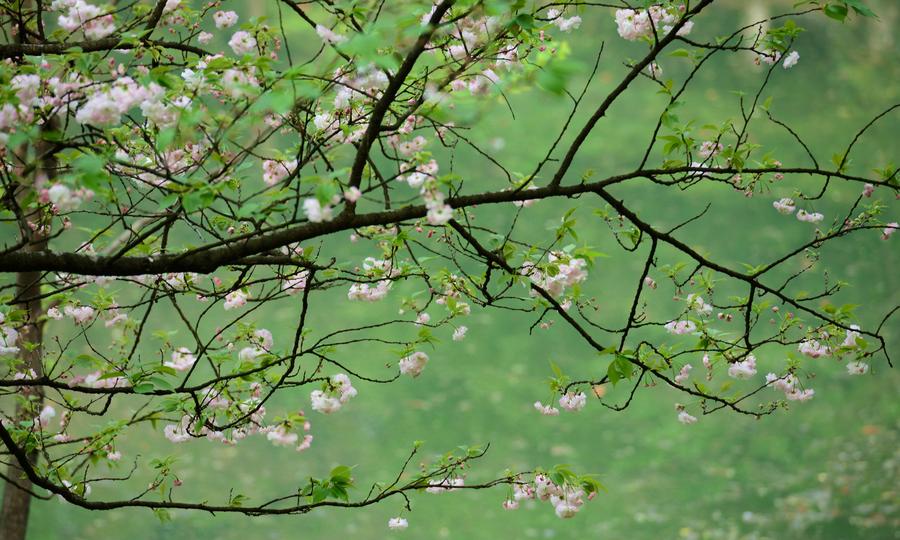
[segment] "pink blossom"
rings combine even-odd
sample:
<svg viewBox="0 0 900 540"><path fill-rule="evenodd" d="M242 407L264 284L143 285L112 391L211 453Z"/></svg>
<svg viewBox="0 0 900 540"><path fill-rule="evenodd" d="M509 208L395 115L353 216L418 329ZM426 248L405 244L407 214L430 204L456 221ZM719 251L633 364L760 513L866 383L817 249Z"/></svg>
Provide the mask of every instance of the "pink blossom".
<svg viewBox="0 0 900 540"><path fill-rule="evenodd" d="M796 51L791 51L785 58L783 64L783 69L789 69L797 64L799 60L799 53Z"/></svg>
<svg viewBox="0 0 900 540"><path fill-rule="evenodd" d="M305 289L307 285L307 281L309 276L309 272L305 270L284 279L283 290L288 294L295 294Z"/></svg>
<svg viewBox="0 0 900 540"><path fill-rule="evenodd" d="M292 446L297 443L299 436L297 433L289 432L285 425L279 425L266 434L268 440L277 446Z"/></svg>
<svg viewBox="0 0 900 540"><path fill-rule="evenodd" d="M429 359L427 354L423 352L417 351L403 358L399 362L400 373L408 375L414 378L419 376L423 370Z"/></svg>
<svg viewBox="0 0 900 540"><path fill-rule="evenodd" d="M859 325L851 325L850 329L846 330L845 338L840 347L847 348L857 348L857 339L861 337Z"/></svg>
<svg viewBox="0 0 900 540"><path fill-rule="evenodd" d="M701 145L698 152L699 156L705 160L715 156L721 152L723 148L722 144L715 141L704 141Z"/></svg>
<svg viewBox="0 0 900 540"><path fill-rule="evenodd" d="M824 219L824 215L820 213L810 213L802 209L799 209L796 214L797 219L804 222L815 223L819 223Z"/></svg>
<svg viewBox="0 0 900 540"><path fill-rule="evenodd" d="M762 64L773 65L779 61L782 57L782 53L776 50L770 49L766 49L756 55L754 62L758 65Z"/></svg>
<svg viewBox="0 0 900 540"><path fill-rule="evenodd" d="M559 410L551 405L544 405L539 401L534 402L534 408L538 411L543 415L548 416L559 416Z"/></svg>
<svg viewBox="0 0 900 540"><path fill-rule="evenodd" d="M374 287L369 284L363 283L352 284L348 292L348 300L358 300L372 302L384 299L392 286L392 282L388 280L383 280L378 282Z"/></svg>
<svg viewBox="0 0 900 540"><path fill-rule="evenodd" d="M426 488L425 492L434 494L454 491L458 488L464 485L464 479L460 477L455 478L451 478L440 480L429 480L429 486L431 487Z"/></svg>
<svg viewBox="0 0 900 540"><path fill-rule="evenodd" d="M107 14L100 8L81 0L55 0L50 8L59 10L68 9L67 13L58 17L57 21L61 28L71 33L80 28L88 39L101 39L116 31L112 14Z"/></svg>
<svg viewBox="0 0 900 540"><path fill-rule="evenodd" d="M571 412L576 412L581 410L585 407L587 398L585 392L580 392L576 393L572 392L568 392L561 397L560 396L559 403L560 407Z"/></svg>
<svg viewBox="0 0 900 540"><path fill-rule="evenodd" d="M436 204L428 208L426 219L432 226L440 226L445 224L453 218L453 210L449 205L443 204Z"/></svg>
<svg viewBox="0 0 900 540"><path fill-rule="evenodd" d="M323 414L331 414L341 409L342 403L339 398L330 396L326 393L320 390L315 390L310 395L312 409Z"/></svg>
<svg viewBox="0 0 900 540"><path fill-rule="evenodd" d="M869 366L867 363L859 361L855 361L853 362L849 362L846 367L849 375L863 375L869 372Z"/></svg>
<svg viewBox="0 0 900 540"><path fill-rule="evenodd" d="M300 443L296 448L296 452L301 452L310 448L313 440L313 436L309 434L305 434L303 439Z"/></svg>
<svg viewBox="0 0 900 540"><path fill-rule="evenodd" d="M229 47L238 55L244 55L257 51L257 41L249 32L243 31L237 31L231 38L228 43Z"/></svg>
<svg viewBox="0 0 900 540"><path fill-rule="evenodd" d="M246 304L250 296L248 293L241 289L230 292L225 296L225 300L223 306L225 310L229 310L242 307Z"/></svg>
<svg viewBox="0 0 900 540"><path fill-rule="evenodd" d="M789 215L793 213L796 207L794 201L789 198L783 198L773 203L773 207L780 213L784 215Z"/></svg>
<svg viewBox="0 0 900 540"><path fill-rule="evenodd" d="M693 424L697 422L697 418L687 413L685 405L678 403L675 404L675 409L678 414L677 417L678 421L683 424L688 425Z"/></svg>
<svg viewBox="0 0 900 540"><path fill-rule="evenodd" d="M343 404L347 403L352 398L358 394L357 390L353 387L349 378L346 374L337 374L332 377L332 383L337 389L339 401Z"/></svg>
<svg viewBox="0 0 900 540"><path fill-rule="evenodd" d="M65 315L73 318L77 324L84 324L91 321L95 316L96 312L92 307L86 306L75 306L69 305L64 308Z"/></svg>
<svg viewBox="0 0 900 540"><path fill-rule="evenodd" d="M303 205L304 212L310 222L317 223L327 221L331 221L333 217L332 209L330 205L322 205L317 198L308 198L304 200Z"/></svg>
<svg viewBox="0 0 900 540"><path fill-rule="evenodd" d="M213 17L216 28L220 29L229 28L237 23L239 17L237 13L233 11L218 11L213 14Z"/></svg>
<svg viewBox="0 0 900 540"><path fill-rule="evenodd" d="M698 328L693 321L687 320L680 320L678 321L672 321L666 324L665 328L670 334L677 335L682 335L692 333Z"/></svg>
<svg viewBox="0 0 900 540"><path fill-rule="evenodd" d="M408 526L408 520L402 517L396 517L389 519L388 524L389 529L394 530L405 530Z"/></svg>
<svg viewBox="0 0 900 540"><path fill-rule="evenodd" d="M83 377L83 382L85 386L96 388L121 388L130 386L130 382L126 378L119 376L109 376L99 371L96 371Z"/></svg>
<svg viewBox="0 0 900 540"><path fill-rule="evenodd" d="M192 423L190 416L184 415L179 424L169 424L164 427L164 436L170 441L174 443L181 443L190 440L191 436L189 431Z"/></svg>
<svg viewBox="0 0 900 540"><path fill-rule="evenodd" d="M188 348L184 347L180 347L171 354L172 361L164 362L164 366L174 369L177 371L185 371L191 368L196 361L196 358Z"/></svg>
<svg viewBox="0 0 900 540"><path fill-rule="evenodd" d="M460 341L464 339L468 330L467 326L460 326L453 331L452 339L455 341Z"/></svg>
<svg viewBox="0 0 900 540"><path fill-rule="evenodd" d="M5 355L13 356L19 353L20 349L16 344L19 336L19 332L11 326L4 326L5 316L0 312L0 356Z"/></svg>
<svg viewBox="0 0 900 540"><path fill-rule="evenodd" d="M357 202L361 198L362 194L358 187L352 187L344 192L344 197L348 202L353 203Z"/></svg>
<svg viewBox="0 0 900 540"><path fill-rule="evenodd" d="M786 393L787 400L804 402L809 400L813 398L815 393L814 389L808 389L803 390L795 389L790 392Z"/></svg>
<svg viewBox="0 0 900 540"><path fill-rule="evenodd" d="M757 371L756 366L756 357L749 353L743 361L735 362L730 364L728 371L729 376L738 379L747 379L756 374Z"/></svg>
<svg viewBox="0 0 900 540"><path fill-rule="evenodd" d="M679 385L683 385L689 378L690 371L692 370L692 364L685 364L681 369L679 373L674 378L674 382Z"/></svg>
<svg viewBox="0 0 900 540"><path fill-rule="evenodd" d="M48 404L43 407L36 419L36 423L42 428L46 428L49 424L52 419L57 415L56 410L52 406Z"/></svg>
<svg viewBox="0 0 900 540"><path fill-rule="evenodd" d="M533 487L529 484L516 484L513 489L513 497L515 501L527 500L535 498L535 491Z"/></svg>
<svg viewBox="0 0 900 540"><path fill-rule="evenodd" d="M317 24L315 28L318 35L325 42L333 45L344 42L346 39L346 37L337 33L336 33L327 27L321 24Z"/></svg>
<svg viewBox="0 0 900 540"><path fill-rule="evenodd" d="M264 160L262 164L263 172L263 180L267 185L272 186L280 182L292 174L296 169L298 164L296 160L288 161Z"/></svg>
<svg viewBox="0 0 900 540"><path fill-rule="evenodd" d="M798 351L803 354L811 358L819 358L823 356L827 356L831 354L830 348L826 345L822 344L818 341L810 339L802 341L798 346Z"/></svg>
<svg viewBox="0 0 900 540"><path fill-rule="evenodd" d="M700 315L709 315L712 311L714 307L710 304L706 303L702 296L695 293L692 293L687 296L686 301L690 309L692 309Z"/></svg>

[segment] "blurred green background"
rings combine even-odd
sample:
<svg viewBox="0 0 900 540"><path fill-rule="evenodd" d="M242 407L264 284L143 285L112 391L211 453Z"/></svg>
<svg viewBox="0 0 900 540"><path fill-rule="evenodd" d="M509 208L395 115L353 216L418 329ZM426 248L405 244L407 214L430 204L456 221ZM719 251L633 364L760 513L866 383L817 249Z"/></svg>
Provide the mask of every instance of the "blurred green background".
<svg viewBox="0 0 900 540"><path fill-rule="evenodd" d="M545 383L551 360L578 379L604 373L606 361L595 357L562 322L528 336L532 316L476 309L468 320L469 338L459 343L444 339L421 378L384 385L357 384L361 394L336 416L312 415L314 447L301 455L254 437L233 448L203 440L173 447L158 431L136 431L119 444L124 472L133 457L176 453L183 498L225 501L230 487L256 501L287 492L306 476L323 476L336 464L356 465L357 496L363 496L369 482L391 478L416 439L426 441L425 453L439 453L463 444L491 442L490 453L469 472L468 482L490 479L502 471L563 463L598 474L608 489L571 520L558 520L548 504L525 504L515 513L501 510L505 490L413 495L409 529L397 535L410 539L603 538L626 539L900 539L898 373L877 360L868 376L848 378L843 365L829 359L808 363L816 398L761 420L719 412L686 427L676 421L673 403L684 399L665 387L643 389L627 411L615 414L591 400L584 412L552 418L538 415L530 404L548 397ZM842 25L817 14L801 19L800 64L790 71L778 69L765 95L774 95L773 115L795 127L826 164L861 125L898 99L897 1L871 1L879 20L854 20ZM320 510L304 516L261 518L172 512L172 520L161 524L150 511L88 512L52 500L33 504L30 539L317 538L388 538L387 519L400 513L401 499L358 510ZM706 218L679 231L679 237L732 265L767 260L809 237L811 228L774 212L770 202L788 191L748 198L723 186L701 186L683 193L638 183L614 192L660 228L675 224L712 203ZM600 321L622 324L643 259L617 248L604 222L590 215L598 200L541 202L528 209L518 237L544 242L553 236L544 225L556 222L568 206L578 207L580 241L608 254L593 266L585 291L598 299ZM525 173L545 151L569 109L567 100L537 90L507 95L516 118L498 98L469 136L492 150L510 169ZM825 248L822 258L832 277L852 283L836 300L860 303L863 325L869 328L900 299L897 239L884 243L874 231ZM638 163L664 101L650 81L640 80L620 99L587 142L571 170L571 179L591 168L601 177L630 170ZM581 68L569 87L579 89L602 41L606 45L597 78L574 125L578 125L624 74L623 60L642 56L644 46L619 39L610 11L590 10L578 32L558 37L568 41ZM679 115L701 124L739 117L735 90L754 93L763 76L748 54L723 55L700 73ZM396 315L400 291L378 304L347 304L336 291L314 297L312 328L316 331ZM790 2L732 0L720 2L697 20L692 37L712 38L734 27L792 7ZM859 145L851 170L859 175L896 159L898 129L895 115L878 124ZM802 150L778 127L760 120L753 125L753 138L787 165L808 165ZM497 184L498 173L471 152L459 151L453 165L470 191ZM339 358L367 374L390 374L383 364L395 360L385 351L349 350ZM296 315L296 305L282 304L270 307L259 320L283 342ZM835 188L814 206L830 220L851 205L861 186ZM268 408L271 415L308 406L308 389L288 390ZM286 17L286 29L294 51L317 44L308 30ZM648 295L657 315L675 312L672 291L663 286ZM679 81L686 73L686 61L663 56L664 77ZM774 351L760 361L762 374L783 368L785 353ZM504 223L509 216L484 207L475 213L484 222ZM885 329L896 357L900 340L895 319ZM96 497L129 493L119 487L95 485ZM265 15L263 4L247 1L242 15ZM662 263L682 261L663 250ZM358 248L358 260L375 251ZM877 192L890 205L892 194Z"/></svg>

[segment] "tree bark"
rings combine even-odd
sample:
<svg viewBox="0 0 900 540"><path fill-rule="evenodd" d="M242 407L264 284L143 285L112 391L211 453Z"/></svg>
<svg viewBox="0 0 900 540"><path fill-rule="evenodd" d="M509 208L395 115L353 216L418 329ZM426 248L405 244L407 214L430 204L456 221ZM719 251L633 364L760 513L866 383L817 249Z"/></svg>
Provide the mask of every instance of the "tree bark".
<svg viewBox="0 0 900 540"><path fill-rule="evenodd" d="M21 349L20 354L26 369L33 369L38 376L43 376L42 363L42 324L39 319L43 313L42 301L38 299L42 274L37 271L17 274L17 296L25 301L20 304L27 313L27 324L20 329L19 345ZM17 483L6 482L0 514L0 540L24 540L26 536L31 497L28 491L31 490L31 482L27 479L18 465L13 462L7 468L6 477ZM15 419L32 419L38 415L43 405L43 396L40 387L23 387L22 392L28 392L29 403L17 405ZM26 343L37 345L33 348L25 347ZM38 455L33 455L28 458L33 461Z"/></svg>
<svg viewBox="0 0 900 540"><path fill-rule="evenodd" d="M43 376L42 358L43 354L43 322L44 306L40 296L41 283L44 278L44 272L31 271L17 273L16 303L27 313L25 323L19 330L18 346L24 370L32 369L38 377ZM0 508L0 540L22 540L26 539L28 520L30 511L32 483L24 474L21 468L13 461L7 468L2 504ZM40 226L44 224L40 210L24 215L20 227L20 233L28 242L24 249L28 251L45 251L48 244L47 235ZM23 178L19 179L20 183L13 199L17 205L28 196L38 191L41 183L55 176L57 164L54 157L45 157L36 169L30 182ZM14 419L19 420L32 420L39 415L44 402L43 387L23 387L20 391L25 399L17 404ZM46 145L38 143L36 147L35 160L46 154ZM54 129L58 126L56 120L49 120L44 129ZM28 459L33 462L39 457L35 451ZM32 230L29 220L33 220L37 226L36 230Z"/></svg>

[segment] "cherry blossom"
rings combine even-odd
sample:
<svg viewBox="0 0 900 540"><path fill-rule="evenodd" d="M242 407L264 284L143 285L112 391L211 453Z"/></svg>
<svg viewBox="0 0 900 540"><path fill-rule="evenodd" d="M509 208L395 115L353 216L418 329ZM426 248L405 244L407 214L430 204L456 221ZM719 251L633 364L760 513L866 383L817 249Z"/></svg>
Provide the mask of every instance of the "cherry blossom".
<svg viewBox="0 0 900 540"><path fill-rule="evenodd" d="M61 28L71 33L81 29L87 39L101 39L113 33L116 29L112 15L106 13L100 8L81 0L54 0L50 7L55 10L68 9L67 13L58 17L57 21Z"/></svg>
<svg viewBox="0 0 900 540"><path fill-rule="evenodd" d="M853 362L849 362L846 367L848 374L853 375L863 375L869 372L869 366L867 363L859 361L855 361Z"/></svg>
<svg viewBox="0 0 900 540"><path fill-rule="evenodd" d="M272 186L280 182L292 174L297 168L297 160L288 161L264 160L262 164L263 170L263 180L267 185Z"/></svg>
<svg viewBox="0 0 900 540"><path fill-rule="evenodd" d="M704 159L708 159L714 157L720 153L723 149L723 145L715 141L704 141L701 145L698 152L699 156Z"/></svg>
<svg viewBox="0 0 900 540"><path fill-rule="evenodd" d="M831 354L831 350L827 345L823 344L816 340L808 339L801 342L798 346L798 352L811 358L819 358L824 356L828 356Z"/></svg>
<svg viewBox="0 0 900 540"><path fill-rule="evenodd" d="M696 423L698 419L686 412L684 405L680 404L676 404L675 407L677 413L677 420L683 424L688 425Z"/></svg>
<svg viewBox="0 0 900 540"><path fill-rule="evenodd" d="M338 44L343 42L346 40L346 36L341 35L333 31L324 25L318 24L315 28L316 32L323 41L330 44Z"/></svg>
<svg viewBox="0 0 900 540"><path fill-rule="evenodd" d="M319 223L319 222L330 221L333 219L332 209L330 205L322 205L318 199L314 198L306 198L303 203L303 210L310 222Z"/></svg>
<svg viewBox="0 0 900 540"><path fill-rule="evenodd" d="M463 325L456 328L453 333L452 338L455 341L460 341L464 339L468 331L468 327Z"/></svg>
<svg viewBox="0 0 900 540"><path fill-rule="evenodd" d="M241 289L239 289L227 294L223 306L225 310L229 310L243 307L247 302L250 296L249 293Z"/></svg>
<svg viewBox="0 0 900 540"><path fill-rule="evenodd" d="M685 364L678 373L673 380L676 384L683 385L688 381L692 368L692 364Z"/></svg>
<svg viewBox="0 0 900 540"><path fill-rule="evenodd" d="M237 24L239 18L237 13L233 11L217 11L213 14L213 18L216 28L221 29L228 28Z"/></svg>
<svg viewBox="0 0 900 540"><path fill-rule="evenodd" d="M576 393L574 392L568 392L559 399L559 406L567 411L576 412L581 410L585 407L587 398L585 393L581 392Z"/></svg>
<svg viewBox="0 0 900 540"><path fill-rule="evenodd" d="M824 215L820 213L810 213L802 209L798 209L796 215L797 219L801 221L812 223L819 223L824 219Z"/></svg>
<svg viewBox="0 0 900 540"><path fill-rule="evenodd" d="M728 369L728 375L737 379L748 379L757 373L756 365L756 359L754 355L748 354L744 360L731 363Z"/></svg>
<svg viewBox="0 0 900 540"><path fill-rule="evenodd" d="M857 340L861 338L860 327L854 324L855 325L850 325L850 329L846 330L845 338L841 345L842 348L847 348L851 349L859 347Z"/></svg>
<svg viewBox="0 0 900 540"><path fill-rule="evenodd" d="M243 55L255 52L257 47L257 41L251 34L245 31L237 31L231 38L228 43L229 47L238 55Z"/></svg>
<svg viewBox="0 0 900 540"><path fill-rule="evenodd" d="M420 351L416 351L407 356L403 357L399 362L400 373L407 375L414 378L418 377L424 369L429 359L428 355L425 353Z"/></svg>
<svg viewBox="0 0 900 540"><path fill-rule="evenodd" d="M539 401L534 402L534 408L539 411L542 415L549 416L559 416L559 410L551 405L544 405Z"/></svg>
<svg viewBox="0 0 900 540"><path fill-rule="evenodd" d="M430 480L428 483L430 487L426 488L426 493L436 494L454 491L465 484L463 477L456 477L454 478L448 478L440 480Z"/></svg>
<svg viewBox="0 0 900 540"><path fill-rule="evenodd" d="M388 524L389 529L394 530L405 530L408 526L408 520L404 518L400 517L396 517L389 519Z"/></svg>
<svg viewBox="0 0 900 540"><path fill-rule="evenodd" d="M793 213L796 208L795 204L793 200L789 198L783 198L773 203L773 207L780 213L785 215L789 215Z"/></svg>
<svg viewBox="0 0 900 540"><path fill-rule="evenodd" d="M791 51L785 58L783 62L783 69L789 69L794 66L799 62L799 53L796 51Z"/></svg>
<svg viewBox="0 0 900 540"><path fill-rule="evenodd" d="M185 371L191 368L196 361L196 358L188 348L184 347L180 347L171 354L171 361L164 362L164 366L169 367L178 371Z"/></svg>
<svg viewBox="0 0 900 540"><path fill-rule="evenodd" d="M665 329L670 333L674 335L682 335L692 333L696 331L697 327L693 321L687 320L680 320L676 321L671 321L665 325Z"/></svg>

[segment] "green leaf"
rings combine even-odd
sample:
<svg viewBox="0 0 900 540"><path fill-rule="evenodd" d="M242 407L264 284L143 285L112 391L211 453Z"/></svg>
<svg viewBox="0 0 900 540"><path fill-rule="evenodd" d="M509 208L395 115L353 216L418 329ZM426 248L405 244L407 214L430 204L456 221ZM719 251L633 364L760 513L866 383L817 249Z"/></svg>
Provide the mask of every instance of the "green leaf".
<svg viewBox="0 0 900 540"><path fill-rule="evenodd" d="M139 394L147 394L152 393L155 389L153 384L149 382L143 382L133 387L134 391Z"/></svg>
<svg viewBox="0 0 900 540"><path fill-rule="evenodd" d="M617 354L615 359L610 364L608 368L607 374L611 383L615 386L621 379L629 379L632 375L634 371L634 366L628 358L620 354Z"/></svg>
<svg viewBox="0 0 900 540"><path fill-rule="evenodd" d="M339 465L331 470L330 475L332 482L338 480L349 481L351 478L352 468L344 465Z"/></svg>
<svg viewBox="0 0 900 540"><path fill-rule="evenodd" d="M524 30L530 30L535 27L533 18L531 14L524 13L520 13L510 22L510 26L517 26Z"/></svg>
<svg viewBox="0 0 900 540"><path fill-rule="evenodd" d="M183 196L182 203L185 210L189 212L209 207L216 200L216 195L214 191L207 189L200 189L188 193Z"/></svg>
<svg viewBox="0 0 900 540"><path fill-rule="evenodd" d="M833 19L843 22L846 18L848 13L848 9L847 5L843 4L827 4L824 9L825 15Z"/></svg>
<svg viewBox="0 0 900 540"><path fill-rule="evenodd" d="M849 6L858 14L862 16L868 17L877 18L877 15L860 0L846 0L843 3Z"/></svg>
<svg viewBox="0 0 900 540"><path fill-rule="evenodd" d="M323 501L327 498L330 492L330 489L324 486L319 485L314 488L312 494L312 502L315 503Z"/></svg>
<svg viewBox="0 0 900 540"><path fill-rule="evenodd" d="M79 173L81 181L86 187L95 191L99 190L105 183L108 177L105 167L105 161L102 157L95 154L82 154L73 162L73 166L76 172Z"/></svg>

